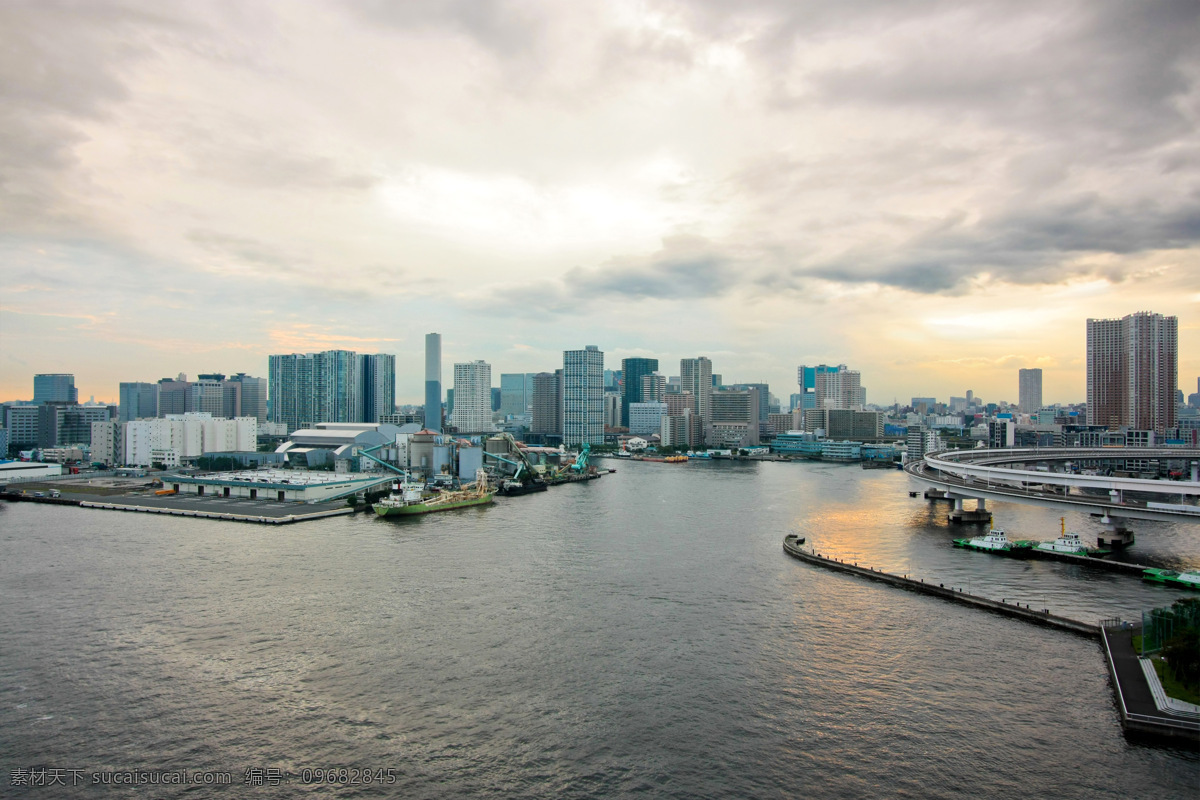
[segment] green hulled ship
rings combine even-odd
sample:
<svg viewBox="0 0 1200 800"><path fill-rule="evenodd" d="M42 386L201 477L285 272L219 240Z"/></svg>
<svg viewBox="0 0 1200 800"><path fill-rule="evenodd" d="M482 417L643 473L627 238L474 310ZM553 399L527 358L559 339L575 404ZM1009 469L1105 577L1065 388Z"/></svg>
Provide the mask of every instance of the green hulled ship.
<svg viewBox="0 0 1200 800"><path fill-rule="evenodd" d="M476 482L458 490L444 490L439 492L427 493L423 484L407 482L393 484L391 494L372 506L373 510L380 516L407 515L415 515L445 511L472 506L489 504L493 502L495 493L488 485L486 474L481 469L477 474Z"/></svg>
<svg viewBox="0 0 1200 800"><path fill-rule="evenodd" d="M1152 568L1148 568L1143 571L1143 579L1148 581L1167 584L1200 591L1200 571L1192 570L1180 572L1175 570Z"/></svg>

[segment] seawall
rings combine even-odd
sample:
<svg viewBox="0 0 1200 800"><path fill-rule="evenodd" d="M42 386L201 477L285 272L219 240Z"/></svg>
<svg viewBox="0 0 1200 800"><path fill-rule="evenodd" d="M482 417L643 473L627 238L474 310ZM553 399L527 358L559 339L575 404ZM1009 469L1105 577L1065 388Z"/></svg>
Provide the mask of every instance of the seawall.
<svg viewBox="0 0 1200 800"><path fill-rule="evenodd" d="M1046 610L1037 610L1015 604L997 601L922 581L834 559L802 548L795 535L789 535L783 542L784 551L789 555L807 563L869 579L1007 616L1093 638L1100 638L1100 627L1051 614Z"/></svg>

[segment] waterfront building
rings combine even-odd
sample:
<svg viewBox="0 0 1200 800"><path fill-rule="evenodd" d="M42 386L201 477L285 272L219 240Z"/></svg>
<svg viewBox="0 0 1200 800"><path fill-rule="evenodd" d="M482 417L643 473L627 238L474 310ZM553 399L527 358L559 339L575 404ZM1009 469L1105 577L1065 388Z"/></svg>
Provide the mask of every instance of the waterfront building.
<svg viewBox="0 0 1200 800"><path fill-rule="evenodd" d="M492 431L491 365L482 360L477 360L472 362L458 363L454 364L454 407L449 419L451 426L464 433L480 433Z"/></svg>
<svg viewBox="0 0 1200 800"><path fill-rule="evenodd" d="M119 408L118 421L127 422L135 419L154 418L158 416L158 385L154 383L138 382L120 382L119 387Z"/></svg>
<svg viewBox="0 0 1200 800"><path fill-rule="evenodd" d="M1105 425L1111 429L1124 427L1153 430L1161 434L1175 426L1178 369L1177 318L1149 312L1139 312L1119 319L1087 319L1087 414L1089 424Z"/></svg>
<svg viewBox="0 0 1200 800"><path fill-rule="evenodd" d="M425 413L424 417L426 429L436 432L442 432L442 381L441 358L441 337L439 333L427 333L425 339Z"/></svg>
<svg viewBox="0 0 1200 800"><path fill-rule="evenodd" d="M705 442L710 446L722 448L739 448L758 445L760 441L760 389L727 389L711 393L711 413L710 436L706 436Z"/></svg>
<svg viewBox="0 0 1200 800"><path fill-rule="evenodd" d="M60 402L74 404L78 402L78 392L74 384L74 374L35 374L33 381L33 400L35 404L47 402Z"/></svg>
<svg viewBox="0 0 1200 800"><path fill-rule="evenodd" d="M603 411L603 352L594 345L588 345L582 350L564 351L563 382L563 444L570 447L584 443L602 444L604 440Z"/></svg>
<svg viewBox="0 0 1200 800"><path fill-rule="evenodd" d="M1027 413L1035 413L1041 409L1043 396L1042 389L1042 369L1038 368L1019 369L1018 406L1021 411Z"/></svg>
<svg viewBox="0 0 1200 800"><path fill-rule="evenodd" d="M563 432L563 370L559 369L552 373L544 372L535 374L533 380L533 394L531 416L530 433L543 437L561 437Z"/></svg>
<svg viewBox="0 0 1200 800"><path fill-rule="evenodd" d="M630 426L630 405L634 403L651 402L657 398L645 395L644 377L655 374L659 365L658 359L637 357L623 359L621 372L622 376L621 417L621 425Z"/></svg>
<svg viewBox="0 0 1200 800"><path fill-rule="evenodd" d="M318 422L355 422L360 412L358 371L359 360L353 351L334 350L317 353L281 355L269 355L269 380L271 399L271 421L285 424L289 432L309 427Z"/></svg>
<svg viewBox="0 0 1200 800"><path fill-rule="evenodd" d="M630 434L642 436L660 434L662 429L663 417L667 416L668 408L666 402L639 402L630 404L629 409L629 430Z"/></svg>
<svg viewBox="0 0 1200 800"><path fill-rule="evenodd" d="M880 412L846 409L825 409L825 422L826 438L840 440L874 441L883 437L883 416Z"/></svg>
<svg viewBox="0 0 1200 800"><path fill-rule="evenodd" d="M712 422L711 400L713 388L712 383L712 365L708 357L701 357L680 359L680 382L681 392L689 392L695 397L695 412L701 427L702 438Z"/></svg>

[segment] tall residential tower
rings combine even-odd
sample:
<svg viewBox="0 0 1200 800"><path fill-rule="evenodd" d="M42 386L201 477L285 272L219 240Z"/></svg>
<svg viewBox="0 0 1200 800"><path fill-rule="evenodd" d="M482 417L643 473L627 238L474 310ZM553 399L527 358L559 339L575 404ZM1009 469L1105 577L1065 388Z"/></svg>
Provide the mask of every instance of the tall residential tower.
<svg viewBox="0 0 1200 800"><path fill-rule="evenodd" d="M1140 430L1153 430L1160 434L1175 426L1175 411L1178 367L1177 344L1177 318L1149 312L1139 312L1119 319L1087 319L1087 411L1089 424L1107 426L1112 429L1124 427Z"/></svg>

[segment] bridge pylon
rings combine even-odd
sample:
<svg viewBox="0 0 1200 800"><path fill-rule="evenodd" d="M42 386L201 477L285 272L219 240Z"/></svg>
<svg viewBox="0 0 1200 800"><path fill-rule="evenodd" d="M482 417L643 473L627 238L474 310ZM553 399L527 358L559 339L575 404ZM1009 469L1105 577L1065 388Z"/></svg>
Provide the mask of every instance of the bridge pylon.
<svg viewBox="0 0 1200 800"><path fill-rule="evenodd" d="M1127 519L1104 513L1100 521L1105 529L1104 535L1098 536L1097 543L1099 547L1123 548L1133 545L1135 541L1134 532L1127 527Z"/></svg>

